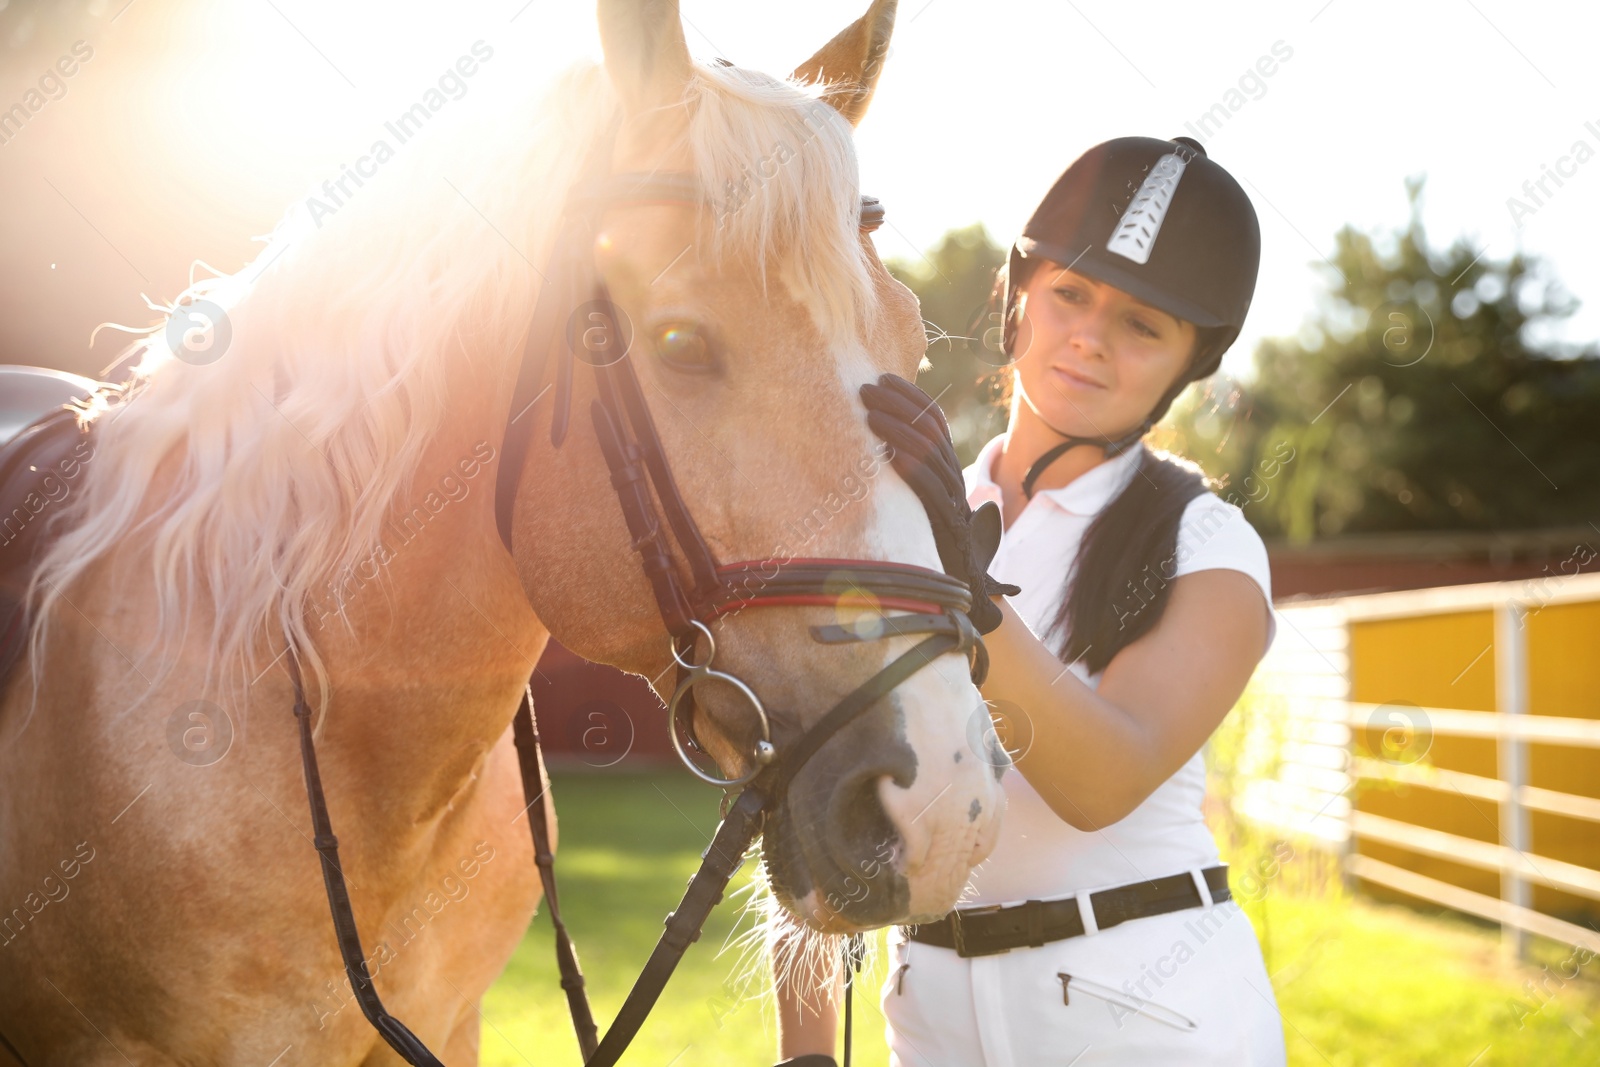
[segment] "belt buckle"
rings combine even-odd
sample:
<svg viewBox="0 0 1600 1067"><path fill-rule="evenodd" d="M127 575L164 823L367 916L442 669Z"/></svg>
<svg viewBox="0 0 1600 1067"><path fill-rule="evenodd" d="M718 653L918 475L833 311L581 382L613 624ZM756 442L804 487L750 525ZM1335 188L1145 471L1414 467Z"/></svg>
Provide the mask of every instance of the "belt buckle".
<svg viewBox="0 0 1600 1067"><path fill-rule="evenodd" d="M971 916L996 913L1002 910L1002 905L990 905L953 911L949 915L955 949L959 958L972 958L976 956L999 954L1010 950L1004 949L993 950L986 952L969 952L966 945L962 920L963 915Z"/></svg>

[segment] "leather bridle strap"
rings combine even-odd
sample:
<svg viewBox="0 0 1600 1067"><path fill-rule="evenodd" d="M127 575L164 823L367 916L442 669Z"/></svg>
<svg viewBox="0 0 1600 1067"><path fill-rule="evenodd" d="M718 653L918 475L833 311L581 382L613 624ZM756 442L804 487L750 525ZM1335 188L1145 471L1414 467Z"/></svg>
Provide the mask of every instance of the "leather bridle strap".
<svg viewBox="0 0 1600 1067"><path fill-rule="evenodd" d="M895 562L842 559L795 558L762 562L742 562L718 566L717 571L725 592L711 605L710 617L716 617L753 604L772 606L831 606L839 601L859 606L912 611L971 610L971 595L965 583L944 573Z"/></svg>
<svg viewBox="0 0 1600 1067"><path fill-rule="evenodd" d="M675 650L713 619L750 606L846 605L880 609L854 627L812 628L813 639L826 643L931 634L843 699L738 795L646 966L598 1048L584 1059L588 1067L612 1067L634 1037L690 944L694 942L761 827L765 812L782 798L794 776L824 744L917 671L948 651L968 651L973 677L980 683L988 665L982 642L964 613L971 608L971 592L963 582L943 573L886 561L838 560L744 561L719 565L689 511L674 478L632 360L620 317L603 282L589 265L593 307L602 318L599 350L587 350L598 388L590 414L628 532ZM569 229L563 243L592 230L596 210L619 200L696 204L704 200L697 184L678 175L624 175L603 180L599 190L576 197L567 210L586 218L591 229ZM526 442L532 426L509 427L497 510L503 538L510 549L512 503L525 450L510 443L512 433ZM559 447L577 347L570 336L556 343L558 367L552 441ZM518 395L531 395L545 368L525 359ZM863 199L860 228L874 230L884 217L877 200ZM679 690L694 674L679 657ZM570 279L579 269L571 244L566 246ZM535 316L534 334L549 337L548 331ZM912 616L883 616L887 610L911 611ZM535 789L525 774L525 791Z"/></svg>
<svg viewBox="0 0 1600 1067"><path fill-rule="evenodd" d="M702 204L706 198L696 182L683 174L613 175L571 194L535 307L512 401L497 474L496 521L502 541L510 552L516 493L535 422L527 413L541 395L549 355L557 354L550 441L559 449L567 431L577 345L572 322L560 338L555 323L588 284L594 309L603 317L601 346L591 352L598 392L590 413L634 550L638 552L679 665L679 684L670 703L675 731L677 709L687 707L692 727L694 683L711 677L734 683L754 705L764 736L770 724L757 696L741 680L711 668L716 649L709 622L748 606L826 605L866 609L854 625L811 627L812 639L827 644L929 634L851 692L781 753L764 737L753 754L753 769L742 779L715 780L689 762L694 773L726 787L745 784L721 825L678 909L669 915L660 942L599 1046L577 958L560 915L548 834L543 768L529 687L525 687L513 727L539 873L555 930L561 980L587 1067L612 1067L631 1041L759 833L767 811L781 801L795 775L830 740L920 669L948 652L966 652L973 680L981 683L988 664L982 641L967 617L972 595L965 583L939 571L888 561L820 559L718 563L687 507L672 474L613 304L589 253L600 209L618 201ZM341 957L365 1016L402 1058L418 1067L442 1067L416 1037L383 1008L366 968L325 805L297 659L290 657L308 798ZM861 230L874 230L884 217L877 200L862 198ZM705 661L691 665L680 653L700 637L708 643ZM607 155L598 147L585 168L592 174Z"/></svg>
<svg viewBox="0 0 1600 1067"><path fill-rule="evenodd" d="M313 844L319 855L338 947L349 982L365 1017L396 1052L413 1067L444 1067L420 1039L385 1009L366 969L365 958L338 855L338 841L331 828L297 656L286 658L294 690L294 712L298 725L303 770L313 829ZM512 727L530 823L535 862L555 931L558 968L582 1054L587 1059L596 1049L597 1031L587 999L584 980L568 930L561 919L550 844L544 768L532 706L531 688L526 686Z"/></svg>
<svg viewBox="0 0 1600 1067"><path fill-rule="evenodd" d="M524 686L519 709L513 721L513 735L525 797L532 792L524 811L529 820L534 850L534 857L555 935L555 944L560 984L565 993L581 1053L586 1061L595 1052L598 1034L586 993L585 982L570 935L560 913L548 821L546 776L534 709L531 682Z"/></svg>
<svg viewBox="0 0 1600 1067"><path fill-rule="evenodd" d="M598 176L577 186L568 197L562 222L543 275L511 400L496 480L496 522L502 541L511 552L515 500L536 420L527 416L531 407L550 387L555 390L550 440L559 449L568 431L576 341L571 329L562 329L562 318L576 310L586 289L617 325L610 300L593 267L592 244L600 210L616 202L702 205L708 202L704 190L689 176L669 171ZM607 339L607 350L594 360L603 398L611 369L625 354L625 341L614 328ZM649 414L632 368L616 379L632 379L624 398L629 418L642 428ZM859 210L859 231L872 232L881 226L886 215L879 199L862 195ZM602 137L584 172L598 175L601 163L609 157L610 139ZM675 533L687 533L687 513L676 517L667 514ZM555 377L548 387L543 385L551 356L558 360ZM656 473L657 459L647 456L654 477L666 474L664 457L658 457L662 472ZM614 417L623 410L614 402L605 403Z"/></svg>
<svg viewBox="0 0 1600 1067"><path fill-rule="evenodd" d="M739 793L717 831L679 906L666 917L665 930L594 1055L585 1060L585 1067L614 1067L644 1022L688 948L700 936L703 926L742 862L745 852L760 834L766 810L781 797L796 771L821 745L935 658L960 647L963 637L942 633L930 636L906 652L843 699L805 734L800 745Z"/></svg>
<svg viewBox="0 0 1600 1067"><path fill-rule="evenodd" d="M646 1019L689 946L697 940L710 913L722 899L727 886L743 862L746 851L761 833L770 797L754 784L744 789L728 809L676 909L667 915L662 935L595 1053L584 1060L585 1067L610 1067L617 1063Z"/></svg>
<svg viewBox="0 0 1600 1067"><path fill-rule="evenodd" d="M844 972L843 1046L844 1056L842 1067L852 1067L853 1033L853 988L856 980L855 976L861 971L865 956L865 941L862 934L857 933L845 938L841 962Z"/></svg>
<svg viewBox="0 0 1600 1067"><path fill-rule="evenodd" d="M657 499L689 570L691 583L687 598L697 609L705 605L722 587L715 558L687 507L668 463L630 354L613 350L617 360L598 368L599 399L595 403L609 414L624 413L627 423L632 429L632 441L655 489ZM614 308L602 282L596 288L600 304L607 309ZM620 331L612 328L607 335L608 342L614 346L621 342Z"/></svg>
<svg viewBox="0 0 1600 1067"><path fill-rule="evenodd" d="M781 797L796 774L826 742L923 667L931 665L940 655L969 646L978 637L966 615L952 612L948 629L944 628L906 651L840 701L783 753L782 760L774 766L775 778L771 793L776 797Z"/></svg>
<svg viewBox="0 0 1600 1067"><path fill-rule="evenodd" d="M312 821L314 846L319 853L339 950L349 981L364 1015L391 1047L414 1067L444 1067L425 1045L384 1007L366 971L365 958L338 856L338 841L332 830L313 740L309 711L296 656L288 656L288 667L293 684L303 768ZM532 707L532 688L526 687L512 727L525 794L532 792L527 808L534 848L534 858L555 930L558 967L582 1053L586 1060L595 1051L597 1035L572 941L560 916L549 835L544 769Z"/></svg>
<svg viewBox="0 0 1600 1067"><path fill-rule="evenodd" d="M582 281L593 276L592 242L596 212L579 208L584 199L574 192L570 197L543 273L513 390L496 476L495 512L498 532L508 552L512 551L512 524L517 488L525 463L535 421L528 413L545 391L541 388L551 353L557 354L556 376L548 388L556 389L550 441L559 448L568 430L573 367L571 338L560 333L562 317L576 311ZM599 174L607 163L620 122L620 115L606 134L597 139L580 173Z"/></svg>
<svg viewBox="0 0 1600 1067"><path fill-rule="evenodd" d="M979 638L964 614L952 611L945 616L929 618L922 624L935 631L843 698L787 752L781 762L766 769L739 794L722 821L678 907L667 916L661 939L597 1048L594 1043L595 1030L575 952L559 915L544 803L543 774L531 712L531 690L526 690L514 726L525 792L533 793L528 803L537 863L557 935L558 962L586 1067L614 1067L649 1014L689 946L699 938L703 926L762 829L765 813L785 792L795 773L828 741L919 670L946 653L966 649ZM293 685L302 759L314 835L341 958L362 1013L400 1057L415 1067L444 1067L415 1035L384 1008L367 971L324 795L298 661L292 654L287 661Z"/></svg>
<svg viewBox="0 0 1600 1067"><path fill-rule="evenodd" d="M611 480L618 497L633 549L638 553L642 567L669 633L678 634L686 630L694 613L677 582L675 568L664 532L654 518L646 472L637 448L626 443L607 410L597 400L591 407L600 449L611 471Z"/></svg>
<svg viewBox="0 0 1600 1067"><path fill-rule="evenodd" d="M310 710L306 700L297 658L292 652L286 659L294 689L294 714L298 724L303 768L314 836L313 844L319 856L338 947L352 991L365 1017L397 1054L414 1067L444 1067L441 1063L408 1028L385 1009L368 974L348 892L338 859L338 841L332 829L321 782L313 741Z"/></svg>

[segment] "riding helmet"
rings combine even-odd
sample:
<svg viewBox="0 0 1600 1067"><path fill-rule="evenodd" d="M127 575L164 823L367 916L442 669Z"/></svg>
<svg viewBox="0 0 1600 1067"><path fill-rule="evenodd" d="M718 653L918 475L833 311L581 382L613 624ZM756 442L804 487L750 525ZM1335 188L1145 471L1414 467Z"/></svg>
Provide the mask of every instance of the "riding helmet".
<svg viewBox="0 0 1600 1067"><path fill-rule="evenodd" d="M1090 147L1060 176L1033 213L1010 252L1004 284L1003 331L1005 353L1012 358L1016 329L1017 280L1029 259L1046 258L1123 290L1140 300L1200 327L1206 342L1180 381L1152 414L1150 422L1158 420L1183 386L1213 373L1242 328L1256 285L1260 255L1260 227L1251 201L1232 175L1208 157L1202 144L1190 138L1123 137Z"/></svg>

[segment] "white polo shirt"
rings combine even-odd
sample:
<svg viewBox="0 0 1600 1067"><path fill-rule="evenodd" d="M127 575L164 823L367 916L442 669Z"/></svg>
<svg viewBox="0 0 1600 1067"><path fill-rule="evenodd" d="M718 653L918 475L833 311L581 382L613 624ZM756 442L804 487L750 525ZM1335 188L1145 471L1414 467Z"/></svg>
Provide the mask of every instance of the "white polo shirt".
<svg viewBox="0 0 1600 1067"><path fill-rule="evenodd" d="M1018 903L1027 899L1048 899L1170 875L1219 862L1215 842L1201 815L1206 783L1203 754L1198 752L1126 817L1098 831L1079 831L1056 815L1022 775L1012 768L1001 777L1008 802L999 843L990 858L974 872L963 907ZM1099 464L1063 488L1038 491L1003 536L989 573L1021 587L1021 594L1008 599L1032 632L1058 648L1059 635L1045 636L1058 610L1065 581L1089 522L1120 492L1134 474L1141 447ZM1189 502L1180 520L1173 578L1207 569L1233 569L1257 582L1268 605L1271 601L1268 559L1263 542L1238 509L1207 491ZM1003 501L990 473L1006 437L992 439L964 472L970 504ZM1100 681L1079 662L1068 668L1092 688ZM1277 627L1270 622L1268 645Z"/></svg>

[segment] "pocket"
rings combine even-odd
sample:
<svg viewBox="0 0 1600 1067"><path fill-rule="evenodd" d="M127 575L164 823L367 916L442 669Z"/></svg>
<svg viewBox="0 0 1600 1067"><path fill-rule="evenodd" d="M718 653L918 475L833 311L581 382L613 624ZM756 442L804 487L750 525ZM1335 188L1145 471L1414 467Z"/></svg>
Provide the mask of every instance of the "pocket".
<svg viewBox="0 0 1600 1067"><path fill-rule="evenodd" d="M891 938L888 943L889 951L889 967L884 983L880 990L880 1002L886 1000L890 995L903 996L905 989L905 976L910 967L909 956L909 940L895 940Z"/></svg>
<svg viewBox="0 0 1600 1067"><path fill-rule="evenodd" d="M1141 1016L1181 1032L1192 1033L1199 1029L1198 1021L1174 1009L1150 999L1145 999L1078 974L1058 970L1057 977L1061 984L1063 1003L1070 1008L1073 997L1086 995L1105 1002L1110 1006L1113 1019L1119 1030L1128 1017Z"/></svg>

